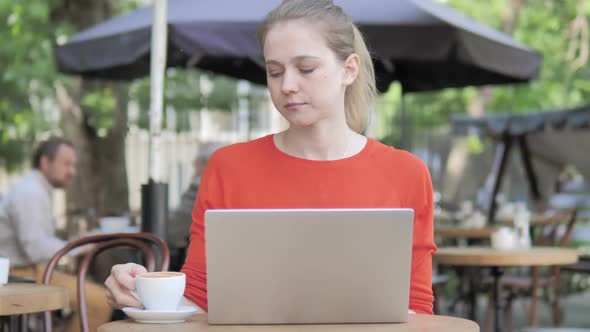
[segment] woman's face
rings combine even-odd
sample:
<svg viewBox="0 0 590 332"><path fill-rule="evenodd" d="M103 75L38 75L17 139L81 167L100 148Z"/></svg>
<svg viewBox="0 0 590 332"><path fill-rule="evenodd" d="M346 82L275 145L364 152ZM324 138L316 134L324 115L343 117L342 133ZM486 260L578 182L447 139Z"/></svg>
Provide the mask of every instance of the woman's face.
<svg viewBox="0 0 590 332"><path fill-rule="evenodd" d="M292 20L276 24L267 34L263 47L267 76L267 81L272 100L275 106L288 121L293 126L303 127L315 125L322 122L345 121L344 106L345 87L353 82L358 72L358 56L352 55L344 62L338 59L333 51L329 49L318 25L308 23L302 20Z"/></svg>

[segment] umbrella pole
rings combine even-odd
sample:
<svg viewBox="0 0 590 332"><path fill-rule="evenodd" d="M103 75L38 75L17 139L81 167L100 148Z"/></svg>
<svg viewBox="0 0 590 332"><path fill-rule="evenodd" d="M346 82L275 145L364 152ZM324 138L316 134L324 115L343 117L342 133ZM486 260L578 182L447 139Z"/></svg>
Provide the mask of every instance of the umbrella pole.
<svg viewBox="0 0 590 332"><path fill-rule="evenodd" d="M150 96L150 128L148 171L149 179L147 184L142 185L142 231L152 233L165 240L167 236L166 225L168 212L167 183L163 182L161 167L160 139L163 109L164 83L167 49L167 0L154 0L152 32L151 41Z"/></svg>

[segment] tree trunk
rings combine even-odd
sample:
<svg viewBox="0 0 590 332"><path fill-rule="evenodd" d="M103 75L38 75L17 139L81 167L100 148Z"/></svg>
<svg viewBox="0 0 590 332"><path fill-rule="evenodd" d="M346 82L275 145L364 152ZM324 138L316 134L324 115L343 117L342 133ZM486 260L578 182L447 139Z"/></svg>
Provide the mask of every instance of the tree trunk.
<svg viewBox="0 0 590 332"><path fill-rule="evenodd" d="M459 187L469 160L469 155L467 143L463 140L460 142L456 142L450 152L447 164L447 178L445 182L443 197L446 197L446 199L455 200L460 197ZM522 9L525 4L526 0L511 0L504 13L502 19L502 28L503 32L509 35L513 34L518 22L518 17ZM471 116L476 117L480 117L484 115L486 106L493 96L493 87L487 86L479 89L477 94L469 104L466 112Z"/></svg>
<svg viewBox="0 0 590 332"><path fill-rule="evenodd" d="M68 84L67 88L59 81L55 82L56 95L61 114L61 126L64 136L72 141L75 146L78 156L78 172L73 184L67 192L67 206L68 216L72 213L88 213L92 208L97 215L119 215L129 212L128 189L125 154L125 141L127 130L126 89L121 84L104 81L94 81L82 79L75 84ZM50 15L54 23L68 23L81 30L105 20L114 14L113 4L112 0L62 0ZM114 125L105 136L98 135L98 131L92 122L92 110L81 107L81 100L87 92L109 89L117 100L114 115Z"/></svg>

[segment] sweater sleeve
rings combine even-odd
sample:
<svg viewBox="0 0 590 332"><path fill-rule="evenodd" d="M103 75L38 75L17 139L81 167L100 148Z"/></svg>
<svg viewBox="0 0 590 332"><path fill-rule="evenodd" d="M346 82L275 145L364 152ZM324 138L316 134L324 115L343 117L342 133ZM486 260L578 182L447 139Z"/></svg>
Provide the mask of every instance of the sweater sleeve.
<svg viewBox="0 0 590 332"><path fill-rule="evenodd" d="M207 284L205 242L205 228L204 215L206 210L210 209L223 208L223 199L221 183L217 161L214 154L210 159L204 171L192 215L193 221L190 230L190 243L185 262L181 271L186 274L186 281L185 296L206 311L208 310L207 297Z"/></svg>
<svg viewBox="0 0 590 332"><path fill-rule="evenodd" d="M410 309L418 313L429 314L433 314L432 269L432 256L436 251L436 247L434 243L433 216L433 187L427 167L420 161L421 167L415 168L418 170L416 188L410 204L414 207L415 211L411 273L410 298Z"/></svg>

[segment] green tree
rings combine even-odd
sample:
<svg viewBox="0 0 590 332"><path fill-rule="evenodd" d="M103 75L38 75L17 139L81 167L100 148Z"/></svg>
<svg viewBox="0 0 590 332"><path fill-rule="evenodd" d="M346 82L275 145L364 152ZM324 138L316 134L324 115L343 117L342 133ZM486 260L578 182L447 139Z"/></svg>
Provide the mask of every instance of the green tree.
<svg viewBox="0 0 590 332"><path fill-rule="evenodd" d="M28 1L0 1L0 25L4 25L0 30L0 38L3 42L0 53L0 164L10 170L22 165L23 160L30 154L31 148L37 138L38 133L49 130L55 117L55 104L46 96L51 94L51 82L55 75L51 61L51 47L54 34L62 33L63 29L53 30L49 21L49 10L50 2L38 0Z"/></svg>
<svg viewBox="0 0 590 332"><path fill-rule="evenodd" d="M211 109L227 111L235 109L237 97L237 83L235 79L219 75L209 74L200 70L192 68L183 69L173 68L169 68L166 74L166 83L164 100L164 104L173 108L177 114L176 123L173 127L180 131L186 131L190 130L189 123L186 119L190 112L198 111L205 107ZM149 120L150 83L148 78L144 78L131 83L129 98L137 101L141 112L138 125L143 128L148 128ZM210 95L204 96L201 92L201 75L207 75L214 87Z"/></svg>
<svg viewBox="0 0 590 332"><path fill-rule="evenodd" d="M120 1L108 0L16 0L12 1L0 1L0 24L5 24L5 28L0 29L0 39L4 42L0 54L0 165L12 169L22 165L29 155L36 142L49 132L62 134L75 143L79 157L78 175L68 194L68 209L76 210L94 207L99 214L120 213L128 210L128 194L124 144L127 131L127 101L135 98L141 105L140 125L145 128L148 124L149 102L149 78L126 83L81 79L58 74L53 63L53 45L66 41L67 37L78 31L105 20L114 15L134 9L143 1L129 0ZM200 72L193 70L169 70L165 102L179 112L184 113L200 109L203 104L219 109L230 109L235 99L235 82L229 79L214 78L215 90L208 98L200 97L198 84ZM180 115L178 129L189 130L186 119Z"/></svg>
<svg viewBox="0 0 590 332"><path fill-rule="evenodd" d="M542 53L544 58L540 78L529 83L494 86L485 104L485 113L511 113L532 112L540 110L560 109L577 106L587 103L590 99L590 66L588 66L588 21L590 17L590 2L577 0L495 0L483 1L461 0L447 0L445 4L480 22L498 30L513 30L512 36L520 42ZM471 103L478 95L479 88L470 87L461 89L447 89L435 92L408 94L405 98L405 104L415 125L420 128L450 124L451 114L467 114ZM390 109L383 113L382 122L394 123L391 118L399 114L401 104L399 90L394 84L388 93L383 97ZM511 28L507 23L508 9L518 2L522 4ZM396 134L399 129L390 127L389 132L383 130L383 134L391 133Z"/></svg>
<svg viewBox="0 0 590 332"><path fill-rule="evenodd" d="M53 61L53 45L63 41L74 32L104 20L121 10L134 7L135 1L85 0L73 1L59 0L17 0L0 2L0 22L7 24L5 29L0 29L0 39L5 42L0 54L0 60L3 65L0 80L0 148L3 152L0 158L6 167L11 168L21 165L37 141L49 132L61 134L73 141L78 152L79 160L78 175L68 193L68 210L75 210L93 207L101 214L118 213L128 210L128 193L124 154L124 141L126 133L126 86L109 82L97 82L62 76L57 73Z"/></svg>

